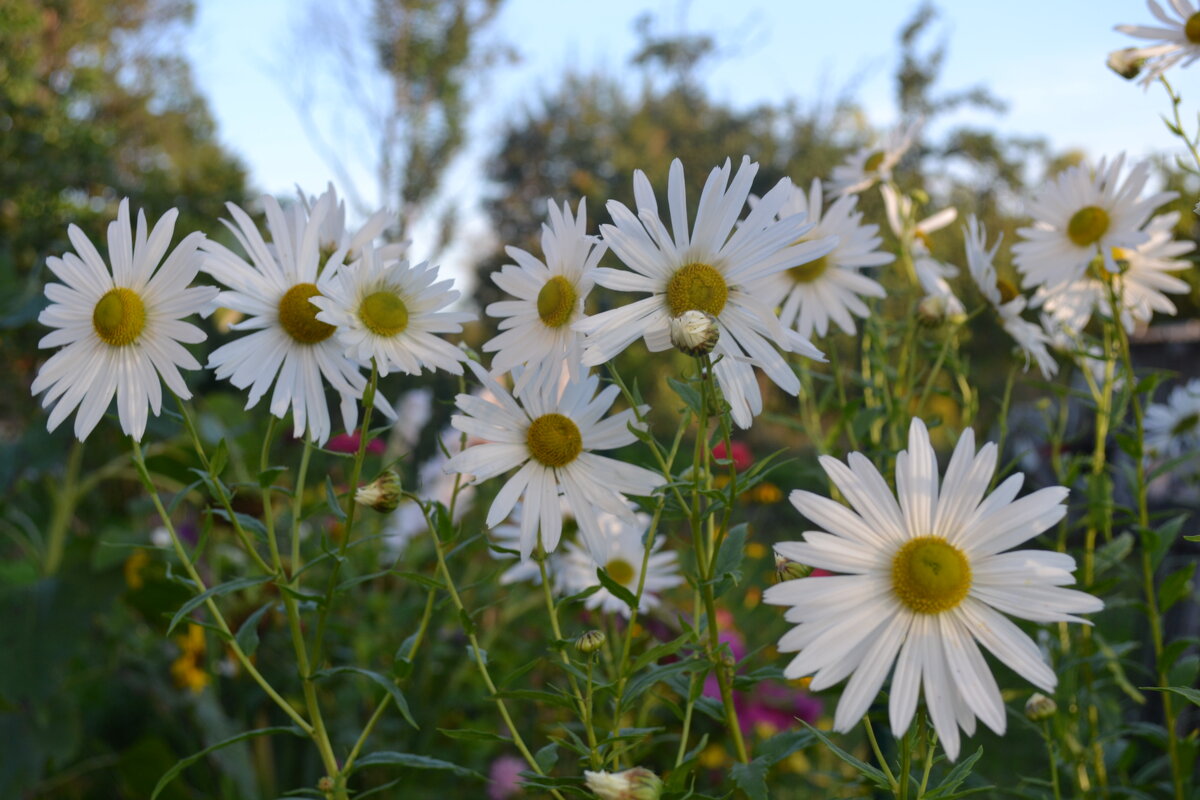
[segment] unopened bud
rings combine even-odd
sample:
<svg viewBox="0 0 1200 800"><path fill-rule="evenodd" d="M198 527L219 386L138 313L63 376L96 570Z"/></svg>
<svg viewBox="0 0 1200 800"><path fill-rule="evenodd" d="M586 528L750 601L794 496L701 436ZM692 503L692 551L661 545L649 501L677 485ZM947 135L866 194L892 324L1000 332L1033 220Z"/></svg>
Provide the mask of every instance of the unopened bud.
<svg viewBox="0 0 1200 800"><path fill-rule="evenodd" d="M808 577L814 569L810 566L793 561L775 552L775 567L777 579L780 582Z"/></svg>
<svg viewBox="0 0 1200 800"><path fill-rule="evenodd" d="M1128 80L1132 80L1138 76L1141 71L1146 59L1138 54L1138 48L1129 47L1110 52L1107 59L1107 66L1122 77Z"/></svg>
<svg viewBox="0 0 1200 800"><path fill-rule="evenodd" d="M584 771L585 780L589 789L602 800L658 800L662 793L663 785L658 776L650 770L640 767L636 767L617 773Z"/></svg>
<svg viewBox="0 0 1200 800"><path fill-rule="evenodd" d="M318 790L324 793L331 793L334 788L334 780L327 776L324 776L319 779L317 786Z"/></svg>
<svg viewBox="0 0 1200 800"><path fill-rule="evenodd" d="M1053 699L1040 693L1034 693L1026 702L1024 710L1025 716L1030 720L1036 722L1045 720L1051 718L1057 711L1057 705Z"/></svg>
<svg viewBox="0 0 1200 800"><path fill-rule="evenodd" d="M397 473L390 469L385 471L369 484L359 487L355 494L355 501L362 505L368 506L378 512L385 513L395 510L399 504L401 496L401 482Z"/></svg>
<svg viewBox="0 0 1200 800"><path fill-rule="evenodd" d="M669 328L671 340L676 348L687 355L698 356L711 352L719 338L720 332L714 316L705 312L693 309L689 310L678 316L669 319Z"/></svg>
<svg viewBox="0 0 1200 800"><path fill-rule="evenodd" d="M598 651L604 644L606 640L606 636L604 632L599 630L590 630L579 636L575 643L575 647L578 652L582 654L589 655Z"/></svg>
<svg viewBox="0 0 1200 800"><path fill-rule="evenodd" d="M917 310L918 319L924 326L935 327L939 325L946 319L948 307L947 299L940 295L928 295L919 302Z"/></svg>

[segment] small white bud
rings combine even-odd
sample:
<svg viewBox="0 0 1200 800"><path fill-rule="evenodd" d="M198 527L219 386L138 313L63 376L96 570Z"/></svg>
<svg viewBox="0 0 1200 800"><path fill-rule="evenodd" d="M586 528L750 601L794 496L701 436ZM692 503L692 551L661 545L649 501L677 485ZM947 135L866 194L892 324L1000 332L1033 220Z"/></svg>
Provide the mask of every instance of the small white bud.
<svg viewBox="0 0 1200 800"><path fill-rule="evenodd" d="M397 473L390 469L385 471L369 484L359 487L355 494L355 500L358 504L368 506L381 513L386 513L395 510L399 504L401 493L401 482Z"/></svg>
<svg viewBox="0 0 1200 800"><path fill-rule="evenodd" d="M1056 713L1057 709L1057 705L1053 699L1042 694L1034 692L1026 702L1024 710L1025 716L1032 721L1036 722L1048 719Z"/></svg>
<svg viewBox="0 0 1200 800"><path fill-rule="evenodd" d="M672 344L686 355L699 356L711 352L719 337L720 333L715 317L705 312L692 309L669 319L669 328Z"/></svg>
<svg viewBox="0 0 1200 800"><path fill-rule="evenodd" d="M1137 48L1129 47L1110 52L1107 61L1107 66L1122 77L1131 81L1139 75L1146 59L1140 55Z"/></svg>
<svg viewBox="0 0 1200 800"><path fill-rule="evenodd" d="M662 782L656 774L650 770L640 767L637 767L617 773L583 771L587 787L602 800L659 800L663 787Z"/></svg>

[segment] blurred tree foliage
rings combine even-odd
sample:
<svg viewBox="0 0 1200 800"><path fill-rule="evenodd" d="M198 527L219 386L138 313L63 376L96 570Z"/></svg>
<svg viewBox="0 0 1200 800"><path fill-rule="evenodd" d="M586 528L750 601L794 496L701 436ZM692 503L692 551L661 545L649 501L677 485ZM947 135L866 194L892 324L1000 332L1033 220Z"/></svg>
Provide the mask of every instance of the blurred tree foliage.
<svg viewBox="0 0 1200 800"><path fill-rule="evenodd" d="M389 236L403 241L440 191L445 173L465 143L472 90L493 64L513 56L507 48L486 40L486 33L503 0L320 0L309 4L298 33L299 84L290 87L309 135L335 173L359 214L373 213L376 203L395 209L397 216ZM371 201L353 176L356 157L375 173L376 197ZM438 249L450 237L455 221L452 207L440 212ZM337 97L335 113L325 114L332 97Z"/></svg>
<svg viewBox="0 0 1200 800"><path fill-rule="evenodd" d="M67 225L77 224L97 243L103 242L105 228L122 196L154 218L174 206L181 212L176 231L213 230L227 200L241 202L246 192L245 168L218 143L206 104L194 87L176 38L192 17L192 5L185 0L0 0L0 298L0 328L11 330L32 321L42 304L41 287L45 275L36 269L47 255L68 250ZM4 337L0 356L5 364L16 365L18 385L29 385L39 331L28 329ZM0 418L7 419L29 405L24 392L6 392L0 406Z"/></svg>

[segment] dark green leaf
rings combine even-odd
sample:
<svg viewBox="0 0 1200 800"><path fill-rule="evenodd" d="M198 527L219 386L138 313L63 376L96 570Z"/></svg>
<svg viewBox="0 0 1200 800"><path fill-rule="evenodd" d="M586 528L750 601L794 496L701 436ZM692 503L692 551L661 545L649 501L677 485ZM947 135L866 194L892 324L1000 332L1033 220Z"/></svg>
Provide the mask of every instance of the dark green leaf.
<svg viewBox="0 0 1200 800"><path fill-rule="evenodd" d="M603 567L598 567L596 571L598 579L603 587L616 597L622 601L632 610L636 610L638 605L635 595L624 586L611 578Z"/></svg>
<svg viewBox="0 0 1200 800"><path fill-rule="evenodd" d="M223 437L218 443L216 448L209 462L211 475L218 478L228 462L229 455L227 441Z"/></svg>
<svg viewBox="0 0 1200 800"><path fill-rule="evenodd" d="M701 397L699 392L688 384L671 377L666 380L672 389L697 416L701 416Z"/></svg>
<svg viewBox="0 0 1200 800"><path fill-rule="evenodd" d="M513 741L509 738L490 732L472 729L455 729L437 728L439 732L453 739L460 740L474 741L503 742L505 743Z"/></svg>
<svg viewBox="0 0 1200 800"><path fill-rule="evenodd" d="M150 800L154 800L167 785L187 767L215 751L250 738L281 733L288 733L299 736L304 736L298 728L283 726L277 726L251 730L221 741L185 758L180 760L166 773L161 778L153 791Z"/></svg>
<svg viewBox="0 0 1200 800"><path fill-rule="evenodd" d="M890 784L885 774L879 769L860 760L836 745L826 734L807 723L801 720L805 727L810 731L839 758L859 772L865 778L881 789L890 790Z"/></svg>
<svg viewBox="0 0 1200 800"><path fill-rule="evenodd" d="M736 785L752 800L768 800L766 780L768 766L757 758L747 763L737 763L730 769L730 775Z"/></svg>
<svg viewBox="0 0 1200 800"><path fill-rule="evenodd" d="M646 666L657 662L662 658L673 654L693 640L690 634L686 633L671 641L657 645L649 649L635 660L630 670L631 674L636 673Z"/></svg>
<svg viewBox="0 0 1200 800"><path fill-rule="evenodd" d="M211 587L202 593L191 598L175 613L168 627L167 634L169 635L182 619L193 610L211 598L223 595L232 592L262 584L273 579L273 576L261 576L250 578L239 578Z"/></svg>
<svg viewBox="0 0 1200 800"><path fill-rule="evenodd" d="M1185 698L1194 705L1200 706L1200 690L1191 687L1179 686L1173 686L1169 687L1141 687L1147 691L1166 692L1170 692Z"/></svg>
<svg viewBox="0 0 1200 800"><path fill-rule="evenodd" d="M982 757L983 751L982 746L970 756L957 763L937 787L924 796L928 798L939 798L946 800L954 796L957 789L969 776L974 765Z"/></svg>
<svg viewBox="0 0 1200 800"><path fill-rule="evenodd" d="M338 500L337 495L331 476L326 475L325 487L326 489L326 502L330 512L339 522L343 522L347 519L345 511L341 507Z"/></svg>
<svg viewBox="0 0 1200 800"><path fill-rule="evenodd" d="M258 473L257 478L259 488L266 489L272 486L277 478L288 469L283 466L272 466Z"/></svg>
<svg viewBox="0 0 1200 800"><path fill-rule="evenodd" d="M382 751L366 755L356 761L353 766L351 772L356 771L362 767L383 765L398 766L419 769L446 770L462 777L468 777L485 780L484 776L472 770L450 762L421 755L388 751Z"/></svg>
<svg viewBox="0 0 1200 800"><path fill-rule="evenodd" d="M732 528L723 540L713 567L712 575L716 578L732 573L739 569L744 557L744 549L748 526L744 523Z"/></svg>
<svg viewBox="0 0 1200 800"><path fill-rule="evenodd" d="M265 604L255 611L243 622L236 633L235 638L239 646L247 657L252 656L256 651L260 641L257 630L260 621L264 614L272 608L275 603L272 601Z"/></svg>
<svg viewBox="0 0 1200 800"><path fill-rule="evenodd" d="M539 749L534 755L534 759L543 773L548 773L558 761L557 744L552 742Z"/></svg>
<svg viewBox="0 0 1200 800"><path fill-rule="evenodd" d="M413 717L405 697L394 681L379 673L361 668L349 666L342 666L324 669L313 673L312 678L318 680L335 675L347 673L360 675L366 677L385 689L392 698L404 719L415 729L419 729L419 726Z"/></svg>
<svg viewBox="0 0 1200 800"><path fill-rule="evenodd" d="M1195 562L1191 562L1182 568L1167 576L1163 581L1160 588L1158 598L1161 612L1165 613L1179 601L1190 595L1192 588L1192 580L1197 566Z"/></svg>

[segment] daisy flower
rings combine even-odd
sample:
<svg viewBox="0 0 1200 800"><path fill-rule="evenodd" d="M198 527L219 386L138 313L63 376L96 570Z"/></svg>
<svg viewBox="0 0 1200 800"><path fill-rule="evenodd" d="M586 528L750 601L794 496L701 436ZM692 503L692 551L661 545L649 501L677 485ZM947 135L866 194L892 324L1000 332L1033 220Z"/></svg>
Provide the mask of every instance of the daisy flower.
<svg viewBox="0 0 1200 800"><path fill-rule="evenodd" d="M882 141L859 149L832 171L830 189L834 195L843 195L861 192L878 182L885 183L891 179L893 170L919 136L924 121L919 119L907 126L898 126L886 134Z"/></svg>
<svg viewBox="0 0 1200 800"><path fill-rule="evenodd" d="M807 241L836 236L836 244L830 252L810 262L793 267L774 276L771 283L778 295L783 297L780 318L782 325L795 328L802 337L811 338L813 333L823 337L827 334L831 319L844 333L853 334L857 330L852 315L866 318L870 311L860 297L882 298L886 293L881 285L860 273L861 268L885 265L894 261L894 255L877 250L881 242L876 225L863 225L863 213L856 209L857 195L842 196L824 209L820 179L814 179L808 194L793 185L789 197L779 212L779 216L806 215L815 226L804 236Z"/></svg>
<svg viewBox="0 0 1200 800"><path fill-rule="evenodd" d="M1016 266L1023 277L1023 287L1043 286L1049 291L1082 277L1094 259L1100 257L1106 270L1112 274L1120 271L1113 254L1115 248L1134 248L1150 239L1142 229L1154 209L1177 196L1174 192L1161 192L1139 199L1149 175L1147 162L1138 163L1121 179L1124 157L1122 153L1110 163L1103 159L1095 171L1083 164L1066 169L1041 189L1028 208L1035 224L1017 231L1025 239L1013 247Z"/></svg>
<svg viewBox="0 0 1200 800"><path fill-rule="evenodd" d="M405 260L389 261L380 256L370 241L361 246L361 258L349 266L336 269L323 285L321 295L313 296L310 302L319 309L316 320L336 328L336 336L349 358L365 365L374 359L381 376L396 371L416 375L422 368L441 369L456 375L462 374L461 363L466 357L462 350L441 338L437 334L461 333L463 323L476 319L473 313L442 311L460 297L451 280L437 282L438 268L422 262L414 266Z"/></svg>
<svg viewBox="0 0 1200 800"><path fill-rule="evenodd" d="M1040 288L1033 301L1045 309L1059 327L1074 333L1080 333L1095 313L1111 317L1110 286L1114 289L1119 302L1121 322L1131 332L1137 323L1148 324L1156 312L1174 316L1176 307L1165 294L1182 294L1190 291L1189 283L1171 274L1193 266L1189 260L1174 258L1195 249L1194 242L1173 239L1173 231L1180 218L1178 211L1154 217L1143 229L1150 239L1133 248L1114 248L1113 255L1120 272L1112 273L1101 267L1095 258L1080 278L1053 289Z"/></svg>
<svg viewBox="0 0 1200 800"><path fill-rule="evenodd" d="M454 456L446 465L447 472L472 473L475 484L519 467L498 492L487 514L486 527L492 528L508 516L518 500L524 499L519 546L521 560L528 559L539 541L547 554L556 548L561 537L563 517L558 496L563 493L592 553L604 554L604 540L597 524L595 509L605 510L631 522L634 516L622 494L649 495L664 481L657 473L594 453L633 443L637 439L627 426L636 425L633 409L628 409L601 420L620 390L610 385L597 395L598 379L595 375L568 383L560 392L555 384L544 384L517 400L476 362L466 362L491 396L491 400L460 393L455 400L462 413L452 417L451 425L468 435L483 441Z"/></svg>
<svg viewBox="0 0 1200 800"><path fill-rule="evenodd" d="M1200 56L1200 10L1188 0L1172 0L1167 4L1168 13L1154 0L1148 0L1149 10L1164 27L1136 25L1117 25L1116 30L1138 38L1153 41L1152 45L1133 49L1131 56L1144 59L1148 72L1140 82L1147 87L1168 69L1177 64L1187 67Z"/></svg>
<svg viewBox="0 0 1200 800"><path fill-rule="evenodd" d="M597 237L586 235L586 203L582 199L574 216L566 203L559 209L552 200L548 202L550 224L541 226L544 263L520 248L506 247L506 253L517 263L505 265L491 276L493 283L516 299L492 303L485 309L488 315L500 319L498 335L483 345L483 352L495 352L491 368L500 374L520 365L528 365L514 387L514 394L521 395L530 384L548 381L565 362L576 378L581 359L581 336L571 325L583 317L585 301L594 284L594 271L606 248Z"/></svg>
<svg viewBox="0 0 1200 800"><path fill-rule="evenodd" d="M337 264L358 259L363 245L372 242L384 232L391 214L385 209L380 209L373 214L353 233L347 228L345 201L339 198L333 183L329 181L326 191L319 197L309 196L297 186L297 191L303 215L298 218L302 221L322 199L328 203L329 209L319 228L320 269L330 265L330 260ZM377 248L381 255L389 259L399 259L404 250L404 244L388 244Z"/></svg>
<svg viewBox="0 0 1200 800"><path fill-rule="evenodd" d="M1058 680L1033 641L1003 614L1038 622L1083 621L1074 615L1102 610L1103 603L1090 595L1062 587L1073 583L1074 559L1063 553L1034 550L1007 551L1056 524L1065 514L1066 487L1047 487L1015 501L1024 475L1012 475L984 498L996 465L997 447L989 442L977 454L970 429L961 435L940 486L935 453L922 420L912 420L907 448L896 461L897 501L874 466L860 453L851 453L847 464L824 455L820 463L852 507L805 491L793 491L790 500L801 513L825 530L805 532L803 542L776 543L776 550L789 559L845 575L785 581L766 590L764 601L790 607L784 618L798 625L779 640L780 652L800 651L783 671L788 680L813 675L811 690L824 689L850 676L835 713L834 729L846 733L865 714L895 662L889 697L890 726L898 739L908 729L922 690L931 720L948 757L954 761L960 749L959 728L972 736L977 717L998 734L1005 732L1005 707L998 687L979 649L980 644L1011 669L1048 693Z"/></svg>
<svg viewBox="0 0 1200 800"><path fill-rule="evenodd" d="M207 241L202 246L207 254L203 269L229 288L218 296L217 303L248 315L232 329L254 331L218 349L210 355L208 367L215 368L218 379L228 379L237 388L250 390L246 409L253 407L274 383L269 412L282 419L292 409L294 436L308 435L314 443L324 444L332 430L325 394L326 381L338 394L345 430L355 430L358 400L367 384L357 364L344 355L344 346L334 337L335 327L317 319L319 309L309 301L327 291L335 270L327 270L318 276L319 230L331 200L324 195L301 226L289 222L276 199L266 195L262 199L274 245L269 247L249 216L235 204L226 204L236 224L225 223L252 261L252 265L217 242ZM395 416L385 400L377 394L376 405L389 416Z"/></svg>
<svg viewBox="0 0 1200 800"><path fill-rule="evenodd" d="M46 427L52 431L76 408L74 435L82 442L92 431L115 397L122 431L139 442L144 434L149 411L160 414L162 394L160 379L181 399L192 396L178 369L200 369L200 365L181 344L195 344L207 338L200 329L182 319L207 308L217 294L215 287L189 287L202 262L197 250L204 237L200 232L187 235L164 261L178 214L174 208L166 213L149 232L145 213L139 210L136 233L132 229L128 199L119 204L118 217L108 225L108 251L112 271L83 231L72 223L67 233L77 252L47 259L47 266L62 282L45 285L49 306L38 315L42 324L55 329L40 340L39 348L62 347L40 369L31 387L34 396L43 392L42 406L51 410Z"/></svg>
<svg viewBox="0 0 1200 800"><path fill-rule="evenodd" d="M652 352L671 348L670 320L694 309L713 316L721 332L713 350L716 379L731 407L731 416L744 429L762 409L762 397L751 364L758 366L781 388L794 395L800 391L800 381L778 350L823 358L807 339L783 326L766 301L771 276L825 255L833 248L833 241L799 241L814 227L799 216L776 219L791 190L785 179L768 192L739 224L758 167L745 156L735 176L730 161L710 172L700 198L695 222L689 232L682 163L677 159L671 164L668 186L671 232L662 224L651 184L640 169L633 174L637 216L620 202L610 201L607 206L615 224L601 226L604 240L631 271L596 268L596 282L612 290L650 293L649 297L582 320L574 326L586 334L583 364L594 365L609 361L640 336Z"/></svg>
<svg viewBox="0 0 1200 800"><path fill-rule="evenodd" d="M1165 404L1152 404L1146 409L1145 424L1145 445L1148 452L1161 458L1172 458L1197 449L1200 445L1200 379L1193 379L1185 385L1173 388Z"/></svg>
<svg viewBox="0 0 1200 800"><path fill-rule="evenodd" d="M1021 316L1028 302L1008 280L997 280L994 258L1000 244L1000 239L988 250L986 243L986 230L972 214L968 218L965 228L966 257L970 274L983 295L999 315L1003 329L1013 338L1025 356L1025 368L1027 372L1031 361L1036 361L1044 377L1048 379L1057 373L1058 365L1049 351L1050 338L1042 327L1026 320Z"/></svg>
<svg viewBox="0 0 1200 800"><path fill-rule="evenodd" d="M598 517L599 525L608 544L606 557L597 560L587 549L568 541L559 569L558 588L563 595L575 594L600 583L596 570L602 566L612 579L636 595L640 577L645 548L643 539L650 522L649 515L638 513L633 521L602 512ZM663 549L665 537L657 535L648 560L644 585L638 609L639 613L655 608L659 603L658 594L683 583L675 552ZM599 609L606 613L618 613L628 618L631 612L625 602L603 587L585 600L585 607L590 610Z"/></svg>

